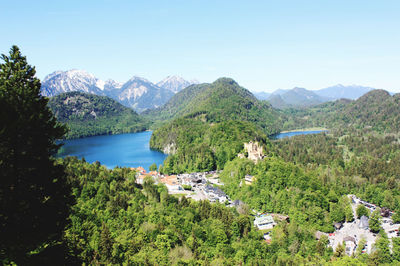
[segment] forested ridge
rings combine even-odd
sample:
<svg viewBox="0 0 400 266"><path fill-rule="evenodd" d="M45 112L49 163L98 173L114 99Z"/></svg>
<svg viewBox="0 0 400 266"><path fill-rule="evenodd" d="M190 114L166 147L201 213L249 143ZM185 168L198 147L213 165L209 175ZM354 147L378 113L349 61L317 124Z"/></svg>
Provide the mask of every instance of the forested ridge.
<svg viewBox="0 0 400 266"><path fill-rule="evenodd" d="M399 132L400 128L400 94L396 94L392 96L386 91L382 90L372 90L354 101L346 99L341 99L333 102L329 102L316 106L305 109L290 109L282 111L286 118L282 128L287 129L304 128L318 126L329 128L346 128L351 131L353 129L371 129L379 133L390 133Z"/></svg>
<svg viewBox="0 0 400 266"><path fill-rule="evenodd" d="M147 117L156 122L156 125L161 122L169 121L177 118L190 116L194 117L201 114L204 120L210 123L216 123L227 120L235 120L252 122L261 128L267 135L279 132L280 128L280 117L278 111L274 109L266 102L257 100L251 92L237 84L233 79L227 78L220 78L211 84L207 84L192 85L176 94L173 98L162 107L148 113Z"/></svg>
<svg viewBox="0 0 400 266"><path fill-rule="evenodd" d="M183 90L176 95L162 108L150 113L155 121L166 119L167 121L153 132L150 142L150 147L172 154L165 160L163 170L167 173L178 173L190 171L204 171L222 169L226 162L237 156L243 149L243 143L251 141L259 141L265 144L267 140L267 136L278 132L281 119L281 115L267 103L259 101L247 90L239 86L234 80L227 78L221 78L210 84L193 85Z"/></svg>
<svg viewBox="0 0 400 266"><path fill-rule="evenodd" d="M136 112L131 109L126 107L112 99L105 96L99 96L92 94L77 92L68 92L50 98L48 105L55 115L59 122L66 123L69 129L66 138L77 138L98 135L139 132L138 131L145 131L148 126L147 122L139 116Z"/></svg>

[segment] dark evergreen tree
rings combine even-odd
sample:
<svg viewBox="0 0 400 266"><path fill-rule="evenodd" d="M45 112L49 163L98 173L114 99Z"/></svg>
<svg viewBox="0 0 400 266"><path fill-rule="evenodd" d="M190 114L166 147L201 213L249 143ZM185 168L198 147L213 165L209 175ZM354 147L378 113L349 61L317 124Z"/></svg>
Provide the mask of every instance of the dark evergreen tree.
<svg viewBox="0 0 400 266"><path fill-rule="evenodd" d="M109 264L112 257L113 241L111 234L106 224L104 222L102 225L100 239L99 247L101 254L100 254L102 262L105 264Z"/></svg>
<svg viewBox="0 0 400 266"><path fill-rule="evenodd" d="M63 137L66 131L64 126L58 123L47 106L47 99L40 95L40 80L35 77L35 68L29 65L17 46L12 46L9 56L1 55L3 62L0 66L0 240L0 261L9 260L14 261L18 264L25 264L28 259L31 263L33 259L27 255L31 250L39 254L45 249L54 248L53 244L60 239L67 217L70 191L65 181L63 168L55 163L51 156L56 152L59 146L55 144L55 140ZM55 255L55 252L43 252Z"/></svg>

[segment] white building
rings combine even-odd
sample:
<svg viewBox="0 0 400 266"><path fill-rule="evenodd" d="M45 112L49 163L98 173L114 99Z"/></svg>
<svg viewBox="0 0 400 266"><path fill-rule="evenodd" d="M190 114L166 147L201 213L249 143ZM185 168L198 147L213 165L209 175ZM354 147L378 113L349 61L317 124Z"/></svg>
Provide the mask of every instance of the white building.
<svg viewBox="0 0 400 266"><path fill-rule="evenodd" d="M272 229L276 224L274 221L273 217L270 215L263 214L255 218L254 223L255 226L260 230Z"/></svg>

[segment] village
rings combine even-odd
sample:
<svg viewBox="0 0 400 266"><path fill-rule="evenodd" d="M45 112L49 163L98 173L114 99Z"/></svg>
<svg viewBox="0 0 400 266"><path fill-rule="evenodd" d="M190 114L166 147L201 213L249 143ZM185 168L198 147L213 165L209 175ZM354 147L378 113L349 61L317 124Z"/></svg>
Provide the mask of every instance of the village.
<svg viewBox="0 0 400 266"><path fill-rule="evenodd" d="M219 171L199 172L174 175L164 175L154 171L147 172L143 167L133 168L131 169L137 171L136 182L143 185L145 178L151 178L156 184L163 183L167 188L169 194L191 198L196 201L207 200L213 203L218 202L226 205L230 207L238 207L244 204L241 200L236 200L232 201L220 187L224 185L219 179ZM370 213L380 207L362 200L354 195L348 195L350 200L354 218L353 222L334 223L335 232L329 234L317 230L315 237L319 240L324 234L329 240L328 246L335 250L342 243L345 247L345 252L349 257L354 253L359 245L365 245L361 248L362 252L370 254L373 250L373 246L378 236L369 229L369 219L367 216L357 217L356 210L360 204L365 206ZM279 221L289 222L289 216L276 213L262 213L252 210L254 217L253 225L264 233L264 240L270 244L272 240L271 235L272 229L276 226ZM400 224L394 224L392 218L393 212L382 207L381 212L381 225L389 239L399 236L398 235ZM244 143L244 149L247 154L247 158L256 163L264 158L263 147L256 142ZM246 175L238 186L250 185L255 181L255 177L250 175ZM245 158L245 154L238 154L238 157Z"/></svg>
<svg viewBox="0 0 400 266"><path fill-rule="evenodd" d="M197 201L202 200L207 200L211 202L218 202L226 204L231 204L233 203L229 198L218 186L224 185L219 180L219 174L217 171L189 173L176 175L164 175L154 171L147 172L143 167L134 168L138 173L136 179L136 183L143 184L145 178L152 178L155 184L162 183L167 187L169 194L183 196L193 199Z"/></svg>
<svg viewBox="0 0 400 266"><path fill-rule="evenodd" d="M358 205L364 205L368 210L371 213L380 207L362 200L354 195L347 195L350 199L353 211L354 218L355 218L353 222L337 223L335 225L335 232L328 234L320 232L315 233L318 240L323 234L327 235L329 240L329 244L335 251L339 244L345 244L345 253L350 256L355 252L359 244L365 243L361 249L363 253L369 253L373 252L373 245L377 239L378 235L370 231L369 224L369 218L366 216L357 217L356 212ZM395 237L398 237L398 231L400 224L393 223L392 216L393 212L385 208L381 208L381 226L390 240Z"/></svg>

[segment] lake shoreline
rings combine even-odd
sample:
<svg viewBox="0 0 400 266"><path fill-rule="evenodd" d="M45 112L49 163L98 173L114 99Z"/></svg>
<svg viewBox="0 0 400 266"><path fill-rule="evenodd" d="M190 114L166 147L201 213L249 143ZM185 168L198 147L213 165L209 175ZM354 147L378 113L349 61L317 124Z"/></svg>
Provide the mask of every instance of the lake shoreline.
<svg viewBox="0 0 400 266"><path fill-rule="evenodd" d="M282 131L279 133L277 134L284 133L298 132L307 131L328 131L328 129L327 128L319 127L314 127L310 128L306 128L291 130L286 131Z"/></svg>

